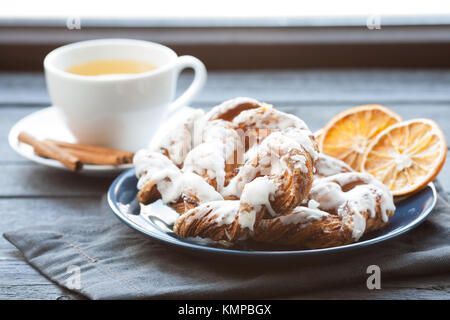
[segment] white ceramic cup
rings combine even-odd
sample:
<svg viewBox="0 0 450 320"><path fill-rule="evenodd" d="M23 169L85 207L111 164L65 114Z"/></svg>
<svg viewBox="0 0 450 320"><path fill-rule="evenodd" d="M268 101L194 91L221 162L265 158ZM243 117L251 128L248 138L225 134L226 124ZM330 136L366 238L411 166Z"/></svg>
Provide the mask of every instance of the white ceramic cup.
<svg viewBox="0 0 450 320"><path fill-rule="evenodd" d="M201 61L191 56L178 57L174 51L160 44L140 40L122 39L102 39L74 43L55 49L45 57L44 66L47 85L53 105L59 109L68 127L79 142L100 145L133 151L146 146L164 118L170 113L189 103L192 99L204 86L207 75L205 67ZM80 63L103 59L121 59L142 61L155 65L156 69L143 73L95 76L84 76L65 72L70 67ZM195 75L192 84L179 98L173 102L179 73L186 68L193 68Z"/></svg>

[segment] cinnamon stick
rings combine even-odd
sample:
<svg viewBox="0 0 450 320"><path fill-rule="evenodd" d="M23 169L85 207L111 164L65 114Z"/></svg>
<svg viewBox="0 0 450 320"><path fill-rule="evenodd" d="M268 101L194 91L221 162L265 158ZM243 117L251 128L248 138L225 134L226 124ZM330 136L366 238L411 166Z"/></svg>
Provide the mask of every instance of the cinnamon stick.
<svg viewBox="0 0 450 320"><path fill-rule="evenodd" d="M56 160L60 162L72 171L76 172L80 170L83 166L82 162L78 158L53 144L46 141L42 141L35 138L31 135L26 132L21 132L18 136L18 140L23 143L27 144L33 147L34 151L37 155Z"/></svg>
<svg viewBox="0 0 450 320"><path fill-rule="evenodd" d="M72 149L66 148L62 149L81 160L84 163L94 164L101 165L111 165L115 166L119 165L123 163L123 159L119 156L114 154L98 153L87 151Z"/></svg>
<svg viewBox="0 0 450 320"><path fill-rule="evenodd" d="M51 139L47 139L47 141L52 143L58 147L66 150L70 153L80 158L81 161L89 163L97 164L114 165L118 165L128 163L132 163L134 154L133 152L93 145L88 144L76 143L71 143L59 141Z"/></svg>

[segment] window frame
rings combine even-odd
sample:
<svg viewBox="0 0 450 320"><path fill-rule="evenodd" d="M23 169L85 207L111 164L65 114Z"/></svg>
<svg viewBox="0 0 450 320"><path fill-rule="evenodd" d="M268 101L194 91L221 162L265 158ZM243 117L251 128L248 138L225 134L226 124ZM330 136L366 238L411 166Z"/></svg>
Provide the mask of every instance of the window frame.
<svg viewBox="0 0 450 320"><path fill-rule="evenodd" d="M42 61L46 53L59 46L72 42L102 38L132 38L158 42L171 47L180 55L185 54L195 55L204 61L209 69L280 69L303 68L394 67L450 67L450 21L447 16L443 16L438 25L432 24L429 17L419 25L407 25L405 21L381 18L381 29L371 30L362 24L362 20L354 21L354 25L341 25L344 19L336 20L294 20L281 22L277 19L265 21L265 25L255 20L239 23L236 19L233 26L229 20L227 25L224 21L203 19L195 24L189 20L170 19L164 22L136 20L98 20L92 19L82 20L81 29L69 30L61 19L35 21L31 20L0 20L0 70L42 71Z"/></svg>

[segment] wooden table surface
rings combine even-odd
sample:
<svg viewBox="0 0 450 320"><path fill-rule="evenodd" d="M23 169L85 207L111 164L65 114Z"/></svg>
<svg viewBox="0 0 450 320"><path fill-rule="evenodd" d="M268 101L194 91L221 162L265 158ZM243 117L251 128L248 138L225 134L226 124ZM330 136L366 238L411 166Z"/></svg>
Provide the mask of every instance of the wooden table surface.
<svg viewBox="0 0 450 320"><path fill-rule="evenodd" d="M421 117L431 118L437 121L450 141L450 71L424 70L413 71L397 70L341 70L337 71L317 70L313 71L244 71L210 72L206 87L193 103L194 107L209 108L227 99L238 96L250 96L270 103L283 110L298 115L314 130L321 128L331 116L342 110L356 105L377 103L390 107L406 119ZM89 215L97 210L100 199L113 179L87 177L45 167L26 160L14 152L8 145L7 135L14 123L29 114L50 105L43 74L29 74L0 73L0 182L0 233L23 227L50 222L58 217L66 215ZM54 284L25 262L19 251L3 238L0 238L0 299L56 299L79 298ZM293 298L352 298L369 299L399 298L450 299L450 275L437 275L423 279L391 281L383 286L383 290L368 291L363 283L350 288L341 288L324 293L310 293ZM446 192L450 191L450 167L448 159L438 179ZM183 74L179 83L179 90L185 89L191 79L191 74Z"/></svg>

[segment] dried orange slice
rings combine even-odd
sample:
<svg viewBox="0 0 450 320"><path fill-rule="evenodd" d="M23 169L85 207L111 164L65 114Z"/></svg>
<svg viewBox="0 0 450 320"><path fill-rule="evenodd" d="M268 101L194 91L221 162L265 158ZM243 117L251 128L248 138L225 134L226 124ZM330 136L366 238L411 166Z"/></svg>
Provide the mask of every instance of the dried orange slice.
<svg viewBox="0 0 450 320"><path fill-rule="evenodd" d="M363 171L368 172L388 186L394 196L406 195L421 190L438 175L444 164L446 156L447 148L445 138L443 133L436 122L428 119L415 119L396 124L388 128L379 134L368 147L363 159L362 167Z"/></svg>
<svg viewBox="0 0 450 320"><path fill-rule="evenodd" d="M319 143L319 147L322 152L345 162L354 169L358 171L361 169L362 158L368 146L379 133L388 127L401 121L401 117L397 114L384 106L378 105L365 105L352 108L342 112L331 119L324 128Z"/></svg>

